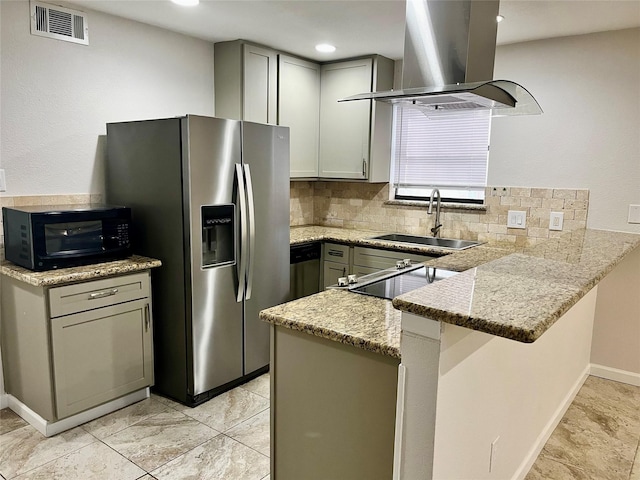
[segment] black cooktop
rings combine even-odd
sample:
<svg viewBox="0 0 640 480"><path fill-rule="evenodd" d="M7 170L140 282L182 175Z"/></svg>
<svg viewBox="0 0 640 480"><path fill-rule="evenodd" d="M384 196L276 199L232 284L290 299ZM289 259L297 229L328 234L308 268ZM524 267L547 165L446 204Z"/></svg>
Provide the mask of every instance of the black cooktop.
<svg viewBox="0 0 640 480"><path fill-rule="evenodd" d="M373 277L376 273L369 276L362 277L358 283L349 287L349 291L362 294L391 300L397 296L425 286L440 280L454 276L457 272L431 267L422 266L408 271L399 271L396 275L371 282L367 277Z"/></svg>

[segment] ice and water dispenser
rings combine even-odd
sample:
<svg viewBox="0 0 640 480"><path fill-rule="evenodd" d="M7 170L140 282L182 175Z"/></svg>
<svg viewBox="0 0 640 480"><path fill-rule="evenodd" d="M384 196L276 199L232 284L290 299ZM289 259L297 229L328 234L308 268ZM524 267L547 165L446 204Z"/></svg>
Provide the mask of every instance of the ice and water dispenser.
<svg viewBox="0 0 640 480"><path fill-rule="evenodd" d="M202 225L202 267L211 267L231 264L235 263L235 205L231 204L223 205L210 205L201 207Z"/></svg>

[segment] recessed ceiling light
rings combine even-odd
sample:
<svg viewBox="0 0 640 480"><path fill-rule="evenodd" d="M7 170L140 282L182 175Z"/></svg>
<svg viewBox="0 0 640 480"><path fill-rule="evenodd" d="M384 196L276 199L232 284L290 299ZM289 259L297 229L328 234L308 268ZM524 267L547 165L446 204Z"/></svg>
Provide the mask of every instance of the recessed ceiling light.
<svg viewBox="0 0 640 480"><path fill-rule="evenodd" d="M336 47L332 45L328 44L319 44L315 46L315 49L319 52L327 53L331 53L335 51Z"/></svg>
<svg viewBox="0 0 640 480"><path fill-rule="evenodd" d="M199 0L172 0L170 1L178 5L185 6L195 6L199 4Z"/></svg>
<svg viewBox="0 0 640 480"><path fill-rule="evenodd" d="M497 15L497 18L496 19L498 23L502 22L504 20L504 16L502 15Z"/></svg>

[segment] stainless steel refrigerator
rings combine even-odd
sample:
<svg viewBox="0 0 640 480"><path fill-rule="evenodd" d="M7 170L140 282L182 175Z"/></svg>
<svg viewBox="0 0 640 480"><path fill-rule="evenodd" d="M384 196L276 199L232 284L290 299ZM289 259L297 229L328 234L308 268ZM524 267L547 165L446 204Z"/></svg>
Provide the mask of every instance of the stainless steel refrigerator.
<svg viewBox="0 0 640 480"><path fill-rule="evenodd" d="M132 207L133 252L160 259L163 266L152 271L155 372L155 391L189 405L194 406L267 370L269 362L269 327L257 317L260 310L286 301L289 290L289 128L216 118L189 115L176 118L107 124L106 202Z"/></svg>

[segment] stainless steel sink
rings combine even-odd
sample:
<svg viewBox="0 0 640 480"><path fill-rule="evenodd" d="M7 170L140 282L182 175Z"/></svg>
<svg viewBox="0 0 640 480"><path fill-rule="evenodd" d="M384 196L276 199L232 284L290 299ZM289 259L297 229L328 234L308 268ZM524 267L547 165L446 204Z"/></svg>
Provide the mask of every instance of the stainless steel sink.
<svg viewBox="0 0 640 480"><path fill-rule="evenodd" d="M413 244L431 246L451 249L456 250L462 250L482 244L483 242L433 237L402 234L386 234L370 238L374 240L381 240L393 242Z"/></svg>

